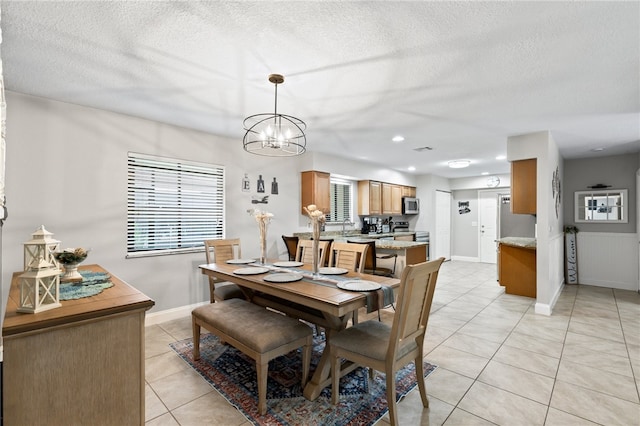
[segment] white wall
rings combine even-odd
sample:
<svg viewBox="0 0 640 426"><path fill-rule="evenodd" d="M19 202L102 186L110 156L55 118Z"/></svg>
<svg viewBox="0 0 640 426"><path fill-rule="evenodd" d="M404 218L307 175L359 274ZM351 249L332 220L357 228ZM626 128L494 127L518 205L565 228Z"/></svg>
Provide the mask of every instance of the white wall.
<svg viewBox="0 0 640 426"><path fill-rule="evenodd" d="M92 248L86 264L97 263L155 300L154 311L189 305L208 300L208 284L197 268L204 260L204 253L126 259L126 225L127 153L131 151L221 165L226 168L226 236L242 238L242 256L259 256L257 225L245 210L255 207L266 209L275 215L268 231L268 256L287 257L281 235L307 230L307 220L300 212L300 172L314 168L337 174L353 176L363 179L374 178L389 182L415 185L413 176L334 157L309 153L293 158L270 158L247 154L241 147L241 123L238 123L238 139L232 139L110 112L7 91L7 201L9 216L3 229L2 254L2 319L12 272L22 269L23 244L40 225L44 225L64 247L82 246ZM256 181L260 173L265 181L270 204L251 204L251 197L256 195ZM251 181L251 193L241 192L241 182L247 172ZM278 178L279 195L269 195L272 178Z"/></svg>

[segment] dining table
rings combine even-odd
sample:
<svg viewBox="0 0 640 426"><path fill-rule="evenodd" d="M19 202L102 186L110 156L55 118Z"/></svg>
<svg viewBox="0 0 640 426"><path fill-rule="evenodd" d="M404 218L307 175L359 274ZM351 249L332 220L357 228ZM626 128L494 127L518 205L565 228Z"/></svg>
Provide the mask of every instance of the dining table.
<svg viewBox="0 0 640 426"><path fill-rule="evenodd" d="M319 269L328 273L312 274L311 265L297 262L285 262L275 259L262 263L238 260L231 263L214 263L198 265L203 274L237 284L242 290L246 298L253 303L273 309L324 328L327 343L333 334L345 329L357 310L364 307L379 309L381 304L382 291L375 289L379 283L386 296L391 292L391 300L400 283L399 279L344 270L339 268ZM328 350L329 344L325 345L318 364L312 377L305 386L303 394L308 400L315 400L326 386L331 383L331 371ZM347 374L358 366L351 363L343 363L340 374Z"/></svg>

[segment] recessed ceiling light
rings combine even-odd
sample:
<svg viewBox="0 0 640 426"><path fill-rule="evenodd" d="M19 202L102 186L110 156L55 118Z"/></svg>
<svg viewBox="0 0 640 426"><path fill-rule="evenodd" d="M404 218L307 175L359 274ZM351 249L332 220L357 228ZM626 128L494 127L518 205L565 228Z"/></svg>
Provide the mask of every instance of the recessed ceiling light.
<svg viewBox="0 0 640 426"><path fill-rule="evenodd" d="M591 149L592 152L599 152L604 151L604 148L601 147L597 148Z"/></svg>
<svg viewBox="0 0 640 426"><path fill-rule="evenodd" d="M470 160L453 160L448 162L448 166L451 168L464 168L469 166L471 162Z"/></svg>
<svg viewBox="0 0 640 426"><path fill-rule="evenodd" d="M482 172L481 175L489 175L489 172Z"/></svg>
<svg viewBox="0 0 640 426"><path fill-rule="evenodd" d="M402 142L406 139L403 136L399 135L392 137L392 141L397 143Z"/></svg>
<svg viewBox="0 0 640 426"><path fill-rule="evenodd" d="M505 160L506 158L506 156L504 155L498 155L500 156L496 156L496 160Z"/></svg>
<svg viewBox="0 0 640 426"><path fill-rule="evenodd" d="M410 171L414 171L417 169L413 166L409 166L408 169Z"/></svg>

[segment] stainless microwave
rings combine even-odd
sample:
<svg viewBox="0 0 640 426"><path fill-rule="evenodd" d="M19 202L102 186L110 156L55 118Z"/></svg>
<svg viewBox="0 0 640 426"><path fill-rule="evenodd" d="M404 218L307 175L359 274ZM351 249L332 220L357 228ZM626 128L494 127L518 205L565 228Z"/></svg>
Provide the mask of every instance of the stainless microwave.
<svg viewBox="0 0 640 426"><path fill-rule="evenodd" d="M420 201L418 198L410 197L403 197L402 201L402 214L406 215L419 214L420 206Z"/></svg>

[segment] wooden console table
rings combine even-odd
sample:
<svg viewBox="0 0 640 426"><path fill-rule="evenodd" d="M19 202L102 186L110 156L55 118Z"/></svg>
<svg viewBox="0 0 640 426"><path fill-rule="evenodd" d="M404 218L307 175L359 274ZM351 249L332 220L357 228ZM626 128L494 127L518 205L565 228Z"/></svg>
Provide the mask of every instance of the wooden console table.
<svg viewBox="0 0 640 426"><path fill-rule="evenodd" d="M19 297L18 276L23 272L16 272L13 276L2 330L4 350L4 366L3 393L4 423L8 425L81 425L143 425L145 421L144 332L145 312L154 305L154 301L111 274L114 286L95 296L61 302L62 307L34 314L16 313ZM88 265L79 269L99 272L108 272L98 265Z"/></svg>

